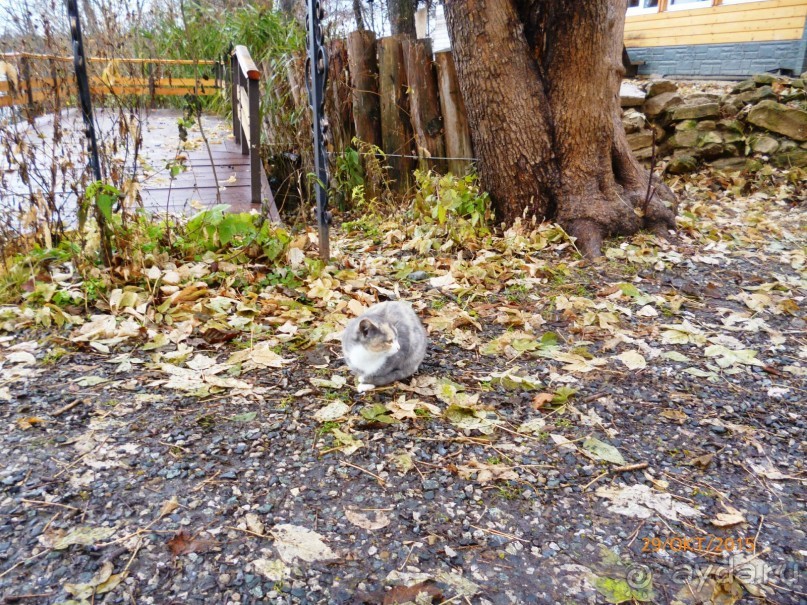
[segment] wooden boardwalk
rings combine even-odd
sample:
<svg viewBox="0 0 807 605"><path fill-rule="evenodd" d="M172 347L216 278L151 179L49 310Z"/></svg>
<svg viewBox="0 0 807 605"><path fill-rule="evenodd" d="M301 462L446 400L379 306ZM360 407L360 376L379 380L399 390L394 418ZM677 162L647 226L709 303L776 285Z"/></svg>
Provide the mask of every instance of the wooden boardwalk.
<svg viewBox="0 0 807 605"><path fill-rule="evenodd" d="M168 210L174 212L209 207L218 203L229 204L232 212L244 212L259 208L259 204L250 204L250 172L248 155L241 155L241 148L232 135L230 123L216 116L203 116L202 124L210 149L205 144L198 126L189 129L187 141L180 144L177 123L180 113L173 110L152 110L143 128L143 174L141 194L145 208L151 210ZM269 200L270 217L274 220L279 219L265 172L261 171L261 198ZM186 168L171 181L169 163L178 161Z"/></svg>
<svg viewBox="0 0 807 605"><path fill-rule="evenodd" d="M242 154L232 135L230 122L218 116L202 115L202 126L210 147L205 144L197 124L188 130L187 141L180 141L178 123L183 113L172 109L145 110L141 116L142 142L138 160L138 179L143 208L151 212L167 211L173 213L191 214L219 203L228 204L232 212L260 211L260 204L250 204L250 180L249 157ZM71 150L74 159L85 145L84 131L79 112L74 109L62 111L61 124L64 133L60 151ZM0 170L5 170L5 182L0 191L0 207L7 207L14 199L23 200L29 196L28 188L8 166L0 165ZM112 135L119 127L116 113L99 108L96 112L96 127L100 146L113 139ZM36 129L24 125L21 132L36 145L36 139L47 141L53 136L53 115L45 115L36 119ZM75 195L66 182L56 185L57 197L66 217L74 217L76 204ZM265 173L261 171L261 197L266 200L270 218L275 221L280 220ZM171 165L181 165L184 169L171 179ZM132 161L130 156L125 165Z"/></svg>

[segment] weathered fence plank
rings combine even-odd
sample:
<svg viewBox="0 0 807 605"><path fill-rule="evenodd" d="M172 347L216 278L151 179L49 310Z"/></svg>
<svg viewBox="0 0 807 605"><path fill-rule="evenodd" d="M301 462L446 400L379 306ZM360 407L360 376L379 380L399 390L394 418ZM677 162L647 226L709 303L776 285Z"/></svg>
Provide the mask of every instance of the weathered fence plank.
<svg viewBox="0 0 807 605"><path fill-rule="evenodd" d="M423 169L431 168L443 174L447 172L448 164L444 159L429 160L425 158L445 158L446 152L443 122L438 94L437 78L432 58L431 40L427 39L403 40L403 54L406 66L410 106L410 114L417 145L417 155L421 156L420 164Z"/></svg>
<svg viewBox="0 0 807 605"><path fill-rule="evenodd" d="M332 151L339 152L343 151L350 146L355 132L353 114L353 104L351 92L350 76L348 64L348 50L344 40L334 39L327 44L329 59L325 111L328 118L331 136Z"/></svg>
<svg viewBox="0 0 807 605"><path fill-rule="evenodd" d="M406 73L403 57L402 42L409 37L402 35L395 35L380 39L378 46L379 70L379 89L381 104L381 118L382 148L387 154L408 156L413 154L414 139L410 123ZM411 187L414 162L410 157L388 157L387 162L390 167L390 178L394 180L393 189L401 193L406 192Z"/></svg>
<svg viewBox="0 0 807 605"><path fill-rule="evenodd" d="M381 132L381 114L378 78L378 63L376 55L377 44L374 32L365 30L350 33L347 38L348 56L352 87L353 113L356 135L360 139L369 144L381 147L382 143Z"/></svg>
<svg viewBox="0 0 807 605"><path fill-rule="evenodd" d="M459 87L455 65L451 51L435 53L435 63L437 67L439 94L444 126L446 151L448 156L452 158L473 158L473 150L466 110ZM466 160L454 159L448 162L450 171L455 174L460 175L466 174L472 163Z"/></svg>

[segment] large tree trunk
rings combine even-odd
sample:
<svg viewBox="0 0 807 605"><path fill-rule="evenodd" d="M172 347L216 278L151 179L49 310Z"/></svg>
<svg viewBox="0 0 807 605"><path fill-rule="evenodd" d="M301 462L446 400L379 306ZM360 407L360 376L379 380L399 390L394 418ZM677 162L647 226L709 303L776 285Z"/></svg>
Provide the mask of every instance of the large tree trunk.
<svg viewBox="0 0 807 605"><path fill-rule="evenodd" d="M393 35L400 34L405 34L415 38L416 36L415 17L417 0L388 0L388 13L390 21L391 32Z"/></svg>
<svg viewBox="0 0 807 605"><path fill-rule="evenodd" d="M499 217L510 224L525 212L541 219L554 217L577 241L578 248L589 257L599 255L603 237L634 233L643 227L662 232L674 227L674 214L664 201L674 206L675 196L656 178L648 188L649 173L631 155L620 119L619 86L624 71L621 60L626 0L467 0L446 0L445 10L462 92L466 103L481 176L494 201Z"/></svg>

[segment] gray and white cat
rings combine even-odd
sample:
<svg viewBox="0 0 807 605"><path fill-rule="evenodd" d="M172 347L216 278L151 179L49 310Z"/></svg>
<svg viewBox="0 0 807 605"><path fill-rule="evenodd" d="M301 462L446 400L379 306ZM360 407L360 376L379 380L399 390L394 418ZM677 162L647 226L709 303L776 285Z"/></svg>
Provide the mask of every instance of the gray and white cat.
<svg viewBox="0 0 807 605"><path fill-rule="evenodd" d="M358 376L360 383L358 388L360 392L371 390L375 386L386 385L414 374L418 369L425 355L427 347L427 335L421 322L409 303L396 301L378 303L363 314L349 322L342 337L342 345L344 358L351 371Z"/></svg>

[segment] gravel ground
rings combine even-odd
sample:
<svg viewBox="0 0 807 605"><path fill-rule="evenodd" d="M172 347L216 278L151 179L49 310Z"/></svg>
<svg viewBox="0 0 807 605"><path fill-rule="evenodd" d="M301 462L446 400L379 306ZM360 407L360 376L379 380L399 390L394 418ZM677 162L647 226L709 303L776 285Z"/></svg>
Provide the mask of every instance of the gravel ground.
<svg viewBox="0 0 807 605"><path fill-rule="evenodd" d="M807 345L805 326L804 200L782 181L739 196L716 196L713 177L676 183L686 200L678 243L672 247L641 236L612 244L607 259L592 265L576 261L566 245L518 255L476 250L461 264L453 253L404 278L378 259L411 262L411 250L386 255L377 235L338 233L334 239L342 267L352 266L368 280L361 289L382 300L396 290L413 303L430 328L432 341L426 361L413 382L360 395L349 385L316 382L347 374L333 339L306 347L291 339L279 347L283 367L245 371L239 378L252 386L197 397L169 387L164 370L147 363L146 338L129 338L104 353L75 340L75 328L45 330L6 321L0 399L0 598L6 603L308 603L404 603L418 593L400 588L415 585L424 590L419 603L600 603L634 599L658 603L807 603L804 466ZM194 333L186 342L195 350L219 361L251 344L250 335L213 345ZM547 348L497 344L532 325L537 336L552 332L566 358ZM430 405L391 425L368 409L377 402L392 410L403 397ZM487 433L451 420L446 407L466 404L497 424ZM703 352L709 345L757 352L758 366ZM310 333L329 307L277 287L272 291L295 295L311 313ZM623 459L607 462L585 441L590 436L617 449ZM509 383L490 375L507 370L540 379L542 386ZM329 422L314 415L333 402L343 402L351 411ZM459 384L460 394L436 391L431 378ZM647 361L643 368L614 359L628 350ZM596 365L591 371L574 370L569 354ZM318 537L311 552L299 549L299 535ZM448 273L458 282L428 280ZM271 309L260 317L276 328Z"/></svg>

